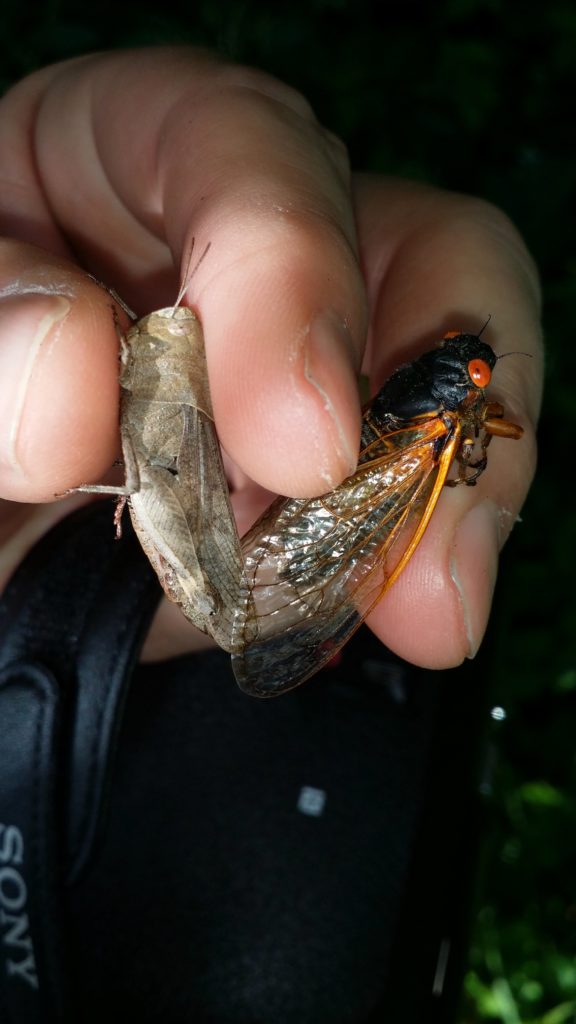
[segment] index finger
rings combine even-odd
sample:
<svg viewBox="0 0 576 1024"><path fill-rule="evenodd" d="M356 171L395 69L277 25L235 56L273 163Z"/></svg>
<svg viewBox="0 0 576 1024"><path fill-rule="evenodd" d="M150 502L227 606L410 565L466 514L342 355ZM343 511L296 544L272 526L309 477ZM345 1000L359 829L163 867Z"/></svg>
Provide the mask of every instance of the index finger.
<svg viewBox="0 0 576 1024"><path fill-rule="evenodd" d="M25 81L5 99L5 124L16 111L20 134L14 146L0 146L0 161L9 176L27 184L22 193L33 197L35 236L80 255L83 264L109 283L141 314L173 302L178 291L172 262L182 260L184 268L193 236L199 253L211 242L210 253L189 285L188 298L203 322L215 419L224 447L251 477L271 490L304 495L327 490L354 468L359 441L359 405L355 375L365 340L366 309L364 285L358 265L346 159L341 146L319 127L307 103L297 93L259 72L225 65L185 49L99 55L47 70ZM20 496L34 497L35 407L26 403L26 420L19 425L28 462ZM52 468L53 492L80 482L61 474L57 457ZM79 449L100 443L89 430L75 440ZM60 394L60 408L74 408L78 394ZM34 132L35 165L22 137ZM59 345L68 344L65 322L59 329ZM108 388L92 400L110 402ZM38 443L51 448L45 430Z"/></svg>

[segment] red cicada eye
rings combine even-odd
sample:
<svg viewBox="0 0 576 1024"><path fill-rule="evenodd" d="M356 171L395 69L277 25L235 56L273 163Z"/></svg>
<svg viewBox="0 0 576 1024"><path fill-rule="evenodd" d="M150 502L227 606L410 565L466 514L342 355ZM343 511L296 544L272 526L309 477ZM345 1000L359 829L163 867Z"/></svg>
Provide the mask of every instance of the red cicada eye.
<svg viewBox="0 0 576 1024"><path fill-rule="evenodd" d="M482 359L473 359L468 364L468 371L470 378L476 387L481 388L487 387L491 379L491 370L488 364Z"/></svg>

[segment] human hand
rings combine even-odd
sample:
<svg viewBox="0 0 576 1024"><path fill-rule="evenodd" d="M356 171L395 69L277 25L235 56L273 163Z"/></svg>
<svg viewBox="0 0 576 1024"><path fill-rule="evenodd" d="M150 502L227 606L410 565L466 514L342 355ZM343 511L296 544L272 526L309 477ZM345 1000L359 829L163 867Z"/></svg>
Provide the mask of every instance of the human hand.
<svg viewBox="0 0 576 1024"><path fill-rule="evenodd" d="M3 99L0 115L0 221L5 239L0 249L0 410L0 466L2 574L5 579L37 536L67 511L70 503L44 504L66 488L101 479L118 453L118 345L108 294L85 275L84 269L110 284L139 315L174 302L193 237L199 254L212 243L186 294L203 323L216 425L224 448L241 533L277 492L303 497L328 491L356 467L360 426L357 372L368 372L374 390L393 369L449 329L477 332L490 313L492 331L484 335L498 353L519 349L536 357L499 362L491 392L527 430L519 443L493 442L488 468L476 488L458 488L443 494L425 537L402 576L371 615L368 623L390 648L414 663L437 668L452 666L476 651L487 622L500 548L516 518L535 468L534 423L538 412L541 380L538 285L535 270L519 236L505 217L487 203L408 182L368 176L350 178L345 153L339 142L317 124L304 98L261 72L219 63L214 57L184 48L101 54L47 68L24 80ZM148 656L159 657L194 648L199 634L165 601L147 643Z"/></svg>

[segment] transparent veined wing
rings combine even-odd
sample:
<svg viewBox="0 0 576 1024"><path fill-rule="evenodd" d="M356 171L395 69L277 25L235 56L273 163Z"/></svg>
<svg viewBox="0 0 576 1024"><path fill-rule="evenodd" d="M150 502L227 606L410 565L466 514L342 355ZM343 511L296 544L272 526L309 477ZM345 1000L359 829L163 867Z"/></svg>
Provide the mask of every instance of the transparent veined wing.
<svg viewBox="0 0 576 1024"><path fill-rule="evenodd" d="M313 674L337 653L403 569L425 530L459 444L460 427L457 415L430 416L406 427L381 434L372 422L365 423L358 470L332 492L314 499L278 499L242 540L246 583L234 626L232 663L239 687L256 696L271 696L293 688Z"/></svg>

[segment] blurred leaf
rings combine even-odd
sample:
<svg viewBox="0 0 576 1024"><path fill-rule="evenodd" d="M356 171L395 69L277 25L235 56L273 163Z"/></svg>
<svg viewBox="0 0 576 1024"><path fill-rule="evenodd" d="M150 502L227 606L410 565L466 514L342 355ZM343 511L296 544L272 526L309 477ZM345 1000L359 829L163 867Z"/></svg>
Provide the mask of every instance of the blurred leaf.
<svg viewBox="0 0 576 1024"><path fill-rule="evenodd" d="M572 1001L559 1005L545 1014L541 1019L541 1024L573 1024L576 1020L576 1002Z"/></svg>
<svg viewBox="0 0 576 1024"><path fill-rule="evenodd" d="M542 781L526 783L520 787L519 792L524 802L537 805L551 807L562 807L566 806L566 799L560 791L546 782Z"/></svg>

